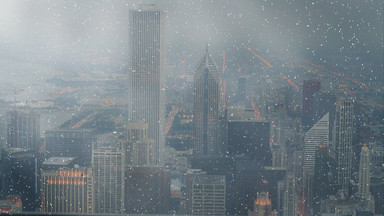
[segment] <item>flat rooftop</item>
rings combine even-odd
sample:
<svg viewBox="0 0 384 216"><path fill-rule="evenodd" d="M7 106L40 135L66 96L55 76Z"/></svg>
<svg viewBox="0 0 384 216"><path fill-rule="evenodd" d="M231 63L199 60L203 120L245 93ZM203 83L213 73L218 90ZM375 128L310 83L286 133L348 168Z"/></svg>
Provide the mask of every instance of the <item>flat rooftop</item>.
<svg viewBox="0 0 384 216"><path fill-rule="evenodd" d="M43 165L61 165L66 166L64 165L69 165L76 159L73 157L52 157L48 158L45 162L44 160Z"/></svg>

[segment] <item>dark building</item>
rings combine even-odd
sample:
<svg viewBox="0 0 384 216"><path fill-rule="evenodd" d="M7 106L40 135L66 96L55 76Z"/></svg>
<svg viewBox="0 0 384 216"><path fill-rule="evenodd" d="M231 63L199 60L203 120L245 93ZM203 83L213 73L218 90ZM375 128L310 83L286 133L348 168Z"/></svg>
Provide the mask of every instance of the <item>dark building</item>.
<svg viewBox="0 0 384 216"><path fill-rule="evenodd" d="M12 148L2 152L1 171L1 185L1 196L4 198L9 195L15 195L21 197L23 211L35 211L38 205L38 201L37 190L38 190L37 173L38 161L35 152L36 151L17 148Z"/></svg>
<svg viewBox="0 0 384 216"><path fill-rule="evenodd" d="M319 120L327 113L329 113L329 123L330 121L329 128L329 137L330 141L332 139L333 125L335 118L336 106L336 102L337 100L336 95L328 91L324 91L320 90L322 91L317 92L313 95L314 103L314 121L312 122L316 122Z"/></svg>
<svg viewBox="0 0 384 216"><path fill-rule="evenodd" d="M9 148L19 148L28 149L39 150L40 132L40 115L32 110L26 109L19 110L14 110L7 113L8 118L8 122L7 142Z"/></svg>
<svg viewBox="0 0 384 216"><path fill-rule="evenodd" d="M77 159L76 161L81 165L89 165L91 162L92 149L92 145L96 140L92 135L92 131L88 130L55 130L51 131L46 131L45 135L46 141L46 151L48 157L76 157Z"/></svg>
<svg viewBox="0 0 384 216"><path fill-rule="evenodd" d="M330 155L329 150L325 145L318 145L315 156L315 170L311 188L312 190L313 199L306 199L308 200L312 200L312 203L310 203L313 209L314 215L320 215L320 206L321 200L328 198L331 195L335 195L339 186L337 183L337 175L336 170L337 164L333 157Z"/></svg>
<svg viewBox="0 0 384 216"><path fill-rule="evenodd" d="M220 136L219 117L219 98L220 94L219 85L220 83L218 69L210 54L209 55L208 50L198 64L194 77L194 93L193 116L193 126L194 146L193 151L194 157L218 157L224 154L222 146L220 144Z"/></svg>
<svg viewBox="0 0 384 216"><path fill-rule="evenodd" d="M128 166L125 171L125 213L132 214L167 214L170 208L170 171L165 170L161 167L140 167Z"/></svg>
<svg viewBox="0 0 384 216"><path fill-rule="evenodd" d="M228 148L227 150L230 156L239 155L246 155L249 159L256 160L265 165L272 165L272 155L270 147L270 123L265 121L247 120L229 120L228 125Z"/></svg>
<svg viewBox="0 0 384 216"><path fill-rule="evenodd" d="M316 80L304 80L303 83L303 97L302 118L303 127L310 128L314 122L313 118L314 118L313 112L314 110L314 100L313 95L320 90L321 86L321 85L320 81Z"/></svg>
<svg viewBox="0 0 384 216"><path fill-rule="evenodd" d="M247 81L246 77L240 77L238 78L237 87L237 92L236 99L240 104L244 104L246 102L247 90Z"/></svg>

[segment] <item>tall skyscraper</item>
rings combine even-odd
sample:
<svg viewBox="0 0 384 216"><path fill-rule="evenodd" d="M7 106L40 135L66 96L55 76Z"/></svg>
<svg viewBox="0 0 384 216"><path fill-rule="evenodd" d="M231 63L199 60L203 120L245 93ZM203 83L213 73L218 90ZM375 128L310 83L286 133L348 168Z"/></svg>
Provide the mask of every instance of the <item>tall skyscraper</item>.
<svg viewBox="0 0 384 216"><path fill-rule="evenodd" d="M8 120L8 133L7 135L8 147L13 148L19 148L28 149L39 150L40 128L40 115L32 110L26 109L20 110L15 110L7 112Z"/></svg>
<svg viewBox="0 0 384 216"><path fill-rule="evenodd" d="M154 148L155 164L161 164L163 160L163 154L165 142L164 130L165 116L165 105L164 76L166 47L165 36L165 16L164 12L158 9L153 5L143 5L137 10L131 10L129 16L129 81L129 120L133 122L141 121L149 123L148 137L154 140Z"/></svg>
<svg viewBox="0 0 384 216"><path fill-rule="evenodd" d="M337 154L336 156L338 165L337 169L338 175L338 181L341 186L342 193L348 196L349 183L351 178L352 158L352 144L353 122L353 104L352 100L340 99L337 104L336 111L336 124L335 131L336 129L335 138L336 148Z"/></svg>
<svg viewBox="0 0 384 216"><path fill-rule="evenodd" d="M364 199L368 199L370 196L370 156L368 146L364 145L361 150L360 159L359 173L358 192L360 198Z"/></svg>
<svg viewBox="0 0 384 216"><path fill-rule="evenodd" d="M329 132L329 113L327 113L305 134L304 139L305 144L304 148L305 156L304 158L305 170L307 174L312 175L314 174L315 162L315 154L317 147L321 144L328 146Z"/></svg>
<svg viewBox="0 0 384 216"><path fill-rule="evenodd" d="M122 149L118 147L106 147L102 146L92 150L92 164L93 184L94 206L94 213L107 214L124 213L124 201L125 203L124 194L124 154Z"/></svg>
<svg viewBox="0 0 384 216"><path fill-rule="evenodd" d="M303 85L303 101L302 116L302 120L303 126L307 127L307 128L311 127L314 122L313 121L314 116L313 114L314 102L313 95L320 90L321 86L321 85L320 81L316 80L304 80Z"/></svg>
<svg viewBox="0 0 384 216"><path fill-rule="evenodd" d="M215 157L219 156L224 152L220 152L224 149L220 146L219 131L219 98L220 92L219 85L220 85L218 69L215 63L208 52L207 49L205 54L199 63L194 76L194 96L193 119L194 151L194 155L198 157L202 156Z"/></svg>

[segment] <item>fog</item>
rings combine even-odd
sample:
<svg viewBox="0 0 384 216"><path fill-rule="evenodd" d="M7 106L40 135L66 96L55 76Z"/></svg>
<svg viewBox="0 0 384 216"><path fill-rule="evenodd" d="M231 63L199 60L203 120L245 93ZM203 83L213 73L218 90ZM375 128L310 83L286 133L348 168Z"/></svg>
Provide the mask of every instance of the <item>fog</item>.
<svg viewBox="0 0 384 216"><path fill-rule="evenodd" d="M155 3L167 11L168 64L175 64L189 54L203 51L207 42L212 48L213 54L222 50L247 45L266 51L270 50L318 59L327 55L341 55L348 59L363 58L367 63L382 64L383 54L383 2L379 0L365 1L356 0L346 1L253 1L249 0L237 1L222 1L218 0L204 1L193 0L191 1L147 1L143 3ZM51 64L56 62L71 63L107 56L124 63L127 57L128 32L128 11L139 6L143 1L46 1L40 0L26 1L2 0L0 10L0 57L5 58L44 62Z"/></svg>

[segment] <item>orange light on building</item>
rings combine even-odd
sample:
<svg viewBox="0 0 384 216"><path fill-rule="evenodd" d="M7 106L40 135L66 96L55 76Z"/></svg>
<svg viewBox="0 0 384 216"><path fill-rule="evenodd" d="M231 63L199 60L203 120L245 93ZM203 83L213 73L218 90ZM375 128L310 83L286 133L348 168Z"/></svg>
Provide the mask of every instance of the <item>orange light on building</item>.
<svg viewBox="0 0 384 216"><path fill-rule="evenodd" d="M59 176L68 177L88 177L88 174L82 170L61 170L57 172Z"/></svg>
<svg viewBox="0 0 384 216"><path fill-rule="evenodd" d="M69 179L71 180L65 179L60 178L58 179L48 179L47 182L49 185L57 185L55 184L64 185L84 185L85 183L86 182L82 179Z"/></svg>

